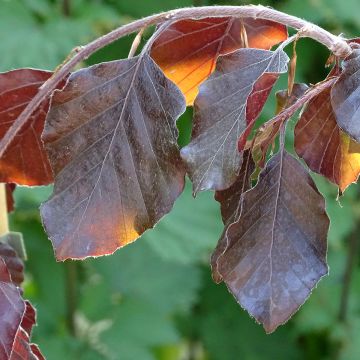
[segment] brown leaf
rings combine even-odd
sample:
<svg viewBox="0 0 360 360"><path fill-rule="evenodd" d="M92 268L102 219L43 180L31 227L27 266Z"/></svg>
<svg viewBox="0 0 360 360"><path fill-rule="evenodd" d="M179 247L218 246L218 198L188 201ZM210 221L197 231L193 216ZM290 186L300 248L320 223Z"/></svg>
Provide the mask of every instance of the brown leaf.
<svg viewBox="0 0 360 360"><path fill-rule="evenodd" d="M12 351L16 335L21 323L25 309L25 304L21 296L19 288L14 284L13 284L8 270L6 264L0 256L0 334L0 359L9 359Z"/></svg>
<svg viewBox="0 0 360 360"><path fill-rule="evenodd" d="M199 85L214 71L217 57L246 46L242 37L242 28L245 28L249 47L268 50L273 46L287 39L287 30L285 26L274 22L260 19L221 17L222 18L206 18L198 20L187 19L172 23L159 37L155 42L151 50L151 55L164 72L166 76L177 84L184 94L188 105L192 105L197 94Z"/></svg>
<svg viewBox="0 0 360 360"><path fill-rule="evenodd" d="M178 88L166 78L150 57L144 53L134 58L96 65L79 71L71 75L65 88L54 93L43 136L53 170L56 176L53 196L40 208L43 222L55 249L57 260L75 258L79 259L113 253L117 249L135 240L146 230L152 227L160 218L171 210L174 202L183 189L185 171L178 151L176 120L185 110L185 100Z"/></svg>
<svg viewBox="0 0 360 360"><path fill-rule="evenodd" d="M0 242L0 258L5 262L6 266L11 278L12 282L19 286L24 280L24 263L19 257L15 250L8 244Z"/></svg>
<svg viewBox="0 0 360 360"><path fill-rule="evenodd" d="M326 255L326 240L329 223L325 210L325 202L308 173L290 154L282 150L271 159L261 173L257 185L242 196L242 211L239 220L228 228L227 235L231 244L218 260L218 269L229 289L241 305L259 322L263 324L265 330L269 333L288 320L291 316L303 303L321 277L327 274Z"/></svg>
<svg viewBox="0 0 360 360"><path fill-rule="evenodd" d="M221 191L216 191L215 198L221 205L221 213L225 229L211 257L211 261L212 275L215 282L219 283L222 279L217 269L218 267L218 259L224 252L229 245L226 231L228 226L239 218L241 212L242 206L241 198L243 193L251 187L251 175L255 168L255 165L250 151L246 149L241 168L238 176L234 184L228 189Z"/></svg>
<svg viewBox="0 0 360 360"><path fill-rule="evenodd" d="M310 101L303 113L295 128L295 149L298 155L304 160L311 170L323 175L331 181L337 184L342 192L352 183L357 181L360 171L360 144L355 142L338 127L331 103L330 94L332 89L328 88Z"/></svg>
<svg viewBox="0 0 360 360"><path fill-rule="evenodd" d="M360 49L353 49L353 53L343 62L343 71L339 78L333 87L331 93L331 100L337 122L340 128L351 137L358 142L360 142L360 78L359 74L360 70Z"/></svg>
<svg viewBox="0 0 360 360"><path fill-rule="evenodd" d="M43 129L46 115L48 108L48 101L45 101L31 116L0 159L0 182L15 183L22 185L45 185L52 182L52 175L49 163L40 137ZM0 138L2 138L13 123L36 94L39 88L52 74L52 72L30 69L19 69L0 74Z"/></svg>
<svg viewBox="0 0 360 360"><path fill-rule="evenodd" d="M238 139L247 126L246 110L249 97L253 92L255 85L263 75L269 73L279 75L287 70L288 57L282 49L278 48L275 52L271 51L254 49L241 49L219 58L217 63L216 70L200 87L200 91L194 105L194 122L191 143L180 151L186 164L189 175L193 183L194 193L207 189L222 190L228 188L235 181L240 168L241 160L241 154L238 150ZM259 111L252 111L253 114Z"/></svg>

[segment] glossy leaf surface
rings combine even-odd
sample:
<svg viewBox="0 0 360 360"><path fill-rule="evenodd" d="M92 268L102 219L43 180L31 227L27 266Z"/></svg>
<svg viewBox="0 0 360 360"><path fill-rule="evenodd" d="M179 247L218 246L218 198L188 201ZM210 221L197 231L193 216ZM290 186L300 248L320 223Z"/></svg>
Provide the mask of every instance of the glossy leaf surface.
<svg viewBox="0 0 360 360"><path fill-rule="evenodd" d="M190 178L193 182L194 193L207 189L222 190L228 188L235 181L240 168L242 155L238 150L238 141L240 136L247 127L247 103L255 85L264 74L280 74L287 70L288 57L283 50L279 48L275 51L252 49L241 49L219 58L216 69L209 79L201 85L199 94L195 102L194 122L191 143L180 151L187 166Z"/></svg>
<svg viewBox="0 0 360 360"><path fill-rule="evenodd" d="M325 202L308 173L290 154L283 150L276 154L268 163L260 175L258 184L243 195L242 211L239 220L230 226L227 232L230 245L218 260L218 270L230 290L237 300L258 322L262 323L267 332L272 332L281 324L287 321L296 310L302 305L319 279L327 273L326 256L327 247L326 242L329 220L325 212Z"/></svg>
<svg viewBox="0 0 360 360"><path fill-rule="evenodd" d="M170 82L146 53L135 58L96 65L72 74L64 90L54 94L43 136L53 170L56 175L53 195L41 208L42 219L55 249L57 259L78 258L108 254L138 238L145 230L152 227L164 215L171 210L174 202L183 189L185 171L180 158L177 143L176 120L185 109L185 100L176 86Z"/></svg>

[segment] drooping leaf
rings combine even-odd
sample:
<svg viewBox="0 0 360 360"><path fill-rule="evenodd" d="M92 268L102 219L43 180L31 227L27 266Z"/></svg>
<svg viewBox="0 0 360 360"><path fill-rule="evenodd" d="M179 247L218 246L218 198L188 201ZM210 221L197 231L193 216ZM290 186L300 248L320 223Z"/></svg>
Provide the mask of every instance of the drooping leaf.
<svg viewBox="0 0 360 360"><path fill-rule="evenodd" d="M0 182L16 183L22 185L44 185L52 182L52 175L51 170L41 139L41 135L44 125L46 115L48 108L48 101L44 101L41 105L31 116L0 159ZM52 72L30 69L19 69L0 74L0 138L2 138L13 123L36 94L39 88L52 74Z"/></svg>
<svg viewBox="0 0 360 360"><path fill-rule="evenodd" d="M336 83L334 85L331 92L331 100L337 123L341 129L351 137L358 142L360 142L360 78L358 75L360 71L360 48L355 48L350 56L343 62L343 71Z"/></svg>
<svg viewBox="0 0 360 360"><path fill-rule="evenodd" d="M24 306L26 306L24 315L22 319L20 328L18 330L12 351L11 355L9 360L45 360L38 347L34 344L30 344L30 339L33 326L36 324L36 312L30 302L26 301Z"/></svg>
<svg viewBox="0 0 360 360"><path fill-rule="evenodd" d="M7 206L7 210L8 212L12 212L14 209L15 204L13 196L13 193L16 187L16 184L11 183L7 183L6 186L6 192Z"/></svg>
<svg viewBox="0 0 360 360"><path fill-rule="evenodd" d="M0 359L9 359L12 351L16 336L22 320L25 309L25 304L21 296L19 288L14 284L13 284L8 270L4 260L0 257L0 325Z"/></svg>
<svg viewBox="0 0 360 360"><path fill-rule="evenodd" d="M219 283L222 279L222 278L218 271L218 259L224 252L228 246L230 246L226 232L228 226L239 218L242 208L242 194L249 189L251 185L251 175L255 168L255 164L252 157L250 149L244 152L244 157L239 174L234 184L226 190L215 192L215 199L221 204L221 214L225 228L211 257L211 261L212 275L215 282Z"/></svg>
<svg viewBox="0 0 360 360"><path fill-rule="evenodd" d="M222 190L228 188L235 181L240 168L242 155L238 150L238 139L246 128L247 123L246 112L248 99L253 91L255 85L264 74L279 74L287 70L288 58L283 49L279 48L275 51L252 49L241 49L219 58L216 66L216 70L200 87L200 91L195 101L194 125L190 144L181 150L182 157L186 163L189 175L193 183L194 193L208 189Z"/></svg>
<svg viewBox="0 0 360 360"><path fill-rule="evenodd" d="M312 171L319 173L338 185L342 193L351 183L356 182L360 172L360 144L351 139L349 136L342 132L337 124L330 97L331 89L329 88L324 91L310 101L304 111L294 130L295 138L295 149L297 153L306 163Z"/></svg>
<svg viewBox="0 0 360 360"><path fill-rule="evenodd" d="M137 57L96 65L72 74L64 90L55 92L45 126L43 138L55 176L55 185L53 195L41 208L41 214L46 230L52 241L58 260L96 256L113 253L116 249L133 241L171 210L174 202L183 189L185 171L178 151L176 120L185 109L185 100L176 86L167 79L149 56L144 53Z"/></svg>
<svg viewBox="0 0 360 360"><path fill-rule="evenodd" d="M271 21L257 19L225 17L219 18L214 17L197 20L190 19L182 20L173 23L161 34L152 47L151 55L163 70L166 76L177 84L186 97L187 105L192 105L198 93L198 87L214 70L218 56L226 54L245 46L241 29L245 29L249 47L268 50L273 46L287 39L287 30L285 26Z"/></svg>
<svg viewBox="0 0 360 360"><path fill-rule="evenodd" d="M232 246L228 247L218 261L218 269L229 289L238 301L258 322L262 323L267 333L271 332L288 320L295 311L302 305L319 279L327 273L326 256L326 238L329 225L329 220L325 212L325 204L324 199L317 190L313 181L305 169L287 151L281 150L268 163L260 175L258 184L243 195L242 211L239 220L228 228L227 235Z"/></svg>

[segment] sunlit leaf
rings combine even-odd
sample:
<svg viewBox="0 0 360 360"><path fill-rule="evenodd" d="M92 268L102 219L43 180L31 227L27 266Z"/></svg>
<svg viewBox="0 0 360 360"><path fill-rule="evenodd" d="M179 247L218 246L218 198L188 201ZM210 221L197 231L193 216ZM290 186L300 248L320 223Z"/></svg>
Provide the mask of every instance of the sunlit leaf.
<svg viewBox="0 0 360 360"><path fill-rule="evenodd" d="M329 88L321 93L310 101L303 113L295 128L295 149L298 155L303 158L310 169L324 176L338 185L342 193L351 183L356 182L360 172L360 144L353 140L338 127L331 103L330 95L331 89Z"/></svg>
<svg viewBox="0 0 360 360"><path fill-rule="evenodd" d="M241 33L242 25L245 28L249 47L268 50L275 45L287 38L287 30L285 26L274 22L260 19L244 19L229 17L216 18L192 19L181 20L173 23L161 34L152 47L151 55L163 70L166 76L177 84L184 94L188 105L192 105L197 94L199 85L214 71L218 56L229 53L245 46Z"/></svg>
<svg viewBox="0 0 360 360"><path fill-rule="evenodd" d="M22 185L44 185L52 182L52 175L50 166L41 140L41 136L48 108L48 101L45 101L27 120L25 125L17 135L3 155L0 159L0 182L10 182ZM53 74L51 72L29 69L19 69L0 74L0 138L2 138L10 127L26 106L38 92L38 88Z"/></svg>
<svg viewBox="0 0 360 360"><path fill-rule="evenodd" d="M191 143L181 150L181 155L186 163L189 175L193 183L194 193L207 189L223 190L229 187L235 181L240 168L242 155L238 150L238 139L247 126L247 104L249 97L252 93L255 85L264 74L274 74L279 75L287 70L288 55L279 47L276 51L272 51L253 49L241 49L219 58L215 72L200 87L200 91L195 101L194 108L194 122Z"/></svg>
<svg viewBox="0 0 360 360"><path fill-rule="evenodd" d="M321 277L327 274L326 255L327 246L326 242L329 220L325 212L325 202L306 170L286 150L281 150L267 164L261 174L257 185L242 196L242 211L239 220L230 226L227 232L230 245L218 260L218 269L229 289L242 306L259 322L263 324L266 332L271 332L288 320L291 316L303 303Z"/></svg>
<svg viewBox="0 0 360 360"><path fill-rule="evenodd" d="M96 65L72 74L64 90L55 92L45 126L43 138L56 179L53 195L41 208L42 219L55 249L57 259L82 258L113 253L116 249L133 241L171 210L174 202L183 189L185 171L180 158L177 143L176 120L185 109L185 100L176 86L166 78L150 57L145 53L135 58Z"/></svg>

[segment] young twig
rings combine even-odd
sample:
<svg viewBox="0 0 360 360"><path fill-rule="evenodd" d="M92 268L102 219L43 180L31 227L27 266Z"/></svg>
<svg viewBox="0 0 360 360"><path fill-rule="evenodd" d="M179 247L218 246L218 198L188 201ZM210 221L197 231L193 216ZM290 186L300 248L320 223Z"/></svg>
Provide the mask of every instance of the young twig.
<svg viewBox="0 0 360 360"><path fill-rule="evenodd" d="M189 18L220 17L230 17L262 19L277 22L301 31L301 37L310 37L328 47L330 51L340 58L344 58L350 54L352 50L348 43L343 39L330 33L318 26L301 19L264 6L258 5L256 6L251 5L247 6L221 6L195 7L179 9L149 16L144 18L122 26L80 48L78 52L60 67L54 75L48 80L44 84L36 95L29 103L20 115L14 122L0 142L0 158L16 135L22 128L29 117L39 107L43 100L48 98L55 89L58 84L65 78L78 63L86 59L92 54L107 45L124 36L149 26L165 22L171 20L179 20Z"/></svg>

